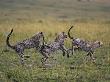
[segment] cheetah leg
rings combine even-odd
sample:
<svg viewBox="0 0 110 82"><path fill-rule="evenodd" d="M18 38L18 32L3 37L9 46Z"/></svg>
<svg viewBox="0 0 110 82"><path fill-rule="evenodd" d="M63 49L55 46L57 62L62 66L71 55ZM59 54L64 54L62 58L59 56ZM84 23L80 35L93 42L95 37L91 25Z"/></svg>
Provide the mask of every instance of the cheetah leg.
<svg viewBox="0 0 110 82"><path fill-rule="evenodd" d="M23 53L19 53L20 58L20 62L23 66L24 64L24 54Z"/></svg>

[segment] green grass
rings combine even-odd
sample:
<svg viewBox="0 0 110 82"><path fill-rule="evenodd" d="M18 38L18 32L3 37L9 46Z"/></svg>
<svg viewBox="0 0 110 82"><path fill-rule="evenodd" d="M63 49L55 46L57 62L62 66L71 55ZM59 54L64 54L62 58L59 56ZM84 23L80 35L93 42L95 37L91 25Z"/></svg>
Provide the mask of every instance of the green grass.
<svg viewBox="0 0 110 82"><path fill-rule="evenodd" d="M99 2L95 1L89 2L77 2L77 0L58 0L54 1L46 0L1 0L0 3L0 57L0 82L110 82L110 28L110 2L106 3L107 2ZM31 55L31 57L25 60L25 66L22 66L19 61L19 57L12 49L8 48L7 48L6 43L5 44L7 34L10 32L11 28L14 28L14 31L10 39L10 43L13 45L17 42L22 41L22 40L30 37L36 33L36 32L43 31L45 35L46 39L46 41L50 41L54 39L56 34L57 33L63 31L67 32L71 25L74 25L74 27L71 31L71 35L75 37L78 37L87 40L91 41L98 40L102 41L104 44L101 48L97 49L94 56L96 59L95 64L91 61L83 59L86 55L86 53L82 51L76 51L75 54L70 56L70 58L64 57L63 57L61 52L60 52L53 54L53 55L56 60L57 61L50 59L48 60L49 66L42 66L41 60L42 56L39 52L35 53L35 49L26 50L24 55ZM68 38L65 42L66 47L70 47L71 45L71 40ZM6 49L10 50L6 52L2 52Z"/></svg>

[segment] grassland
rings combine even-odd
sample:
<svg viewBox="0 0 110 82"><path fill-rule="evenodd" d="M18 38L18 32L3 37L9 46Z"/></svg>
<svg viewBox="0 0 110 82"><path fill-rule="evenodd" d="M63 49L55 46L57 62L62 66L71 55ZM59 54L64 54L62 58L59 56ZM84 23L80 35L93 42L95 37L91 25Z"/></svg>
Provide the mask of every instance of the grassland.
<svg viewBox="0 0 110 82"><path fill-rule="evenodd" d="M106 0L104 0L108 2L105 2L97 0L90 2L82 1L84 2L79 2L75 0L56 0L52 1L48 0L1 0L0 3L0 82L110 82L110 28L110 2ZM25 66L20 65L19 61L19 57L14 51L7 47L5 42L7 34L10 32L11 28L14 28L14 32L11 37L10 39L10 43L13 44L29 37L30 37L37 32L41 31L45 33L46 40L47 42L53 40L55 37L56 33L63 31L67 32L67 31L71 25L74 25L74 29L70 33L75 37L77 37L92 41L97 40L101 40L104 44L101 48L97 49L94 55L96 59L95 64L91 61L83 59L85 58L86 53L82 51L76 51L74 55L71 55L71 58L63 57L60 52L54 54L54 58L56 58L56 61L51 59L47 62L51 65L45 67L41 65L41 61L42 55L38 52L36 53L34 49L27 50L25 51L25 55L31 55L31 57L26 60L25 61ZM65 43L66 47L70 47L71 45L69 38L68 38Z"/></svg>

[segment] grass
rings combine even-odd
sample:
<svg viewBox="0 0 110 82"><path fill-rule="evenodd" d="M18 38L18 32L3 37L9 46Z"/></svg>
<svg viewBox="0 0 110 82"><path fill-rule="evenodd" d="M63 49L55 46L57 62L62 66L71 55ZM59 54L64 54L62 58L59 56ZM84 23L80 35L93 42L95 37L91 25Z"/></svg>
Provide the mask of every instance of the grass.
<svg viewBox="0 0 110 82"><path fill-rule="evenodd" d="M25 0L20 1L14 0L16 1L8 0L2 0L0 4L0 9L1 13L0 14L0 47L0 82L109 82L110 80L110 35L109 37L110 31L110 24L109 5L110 3L102 2L101 3L97 2L80 2L68 0L69 1L63 0L59 1L39 0L35 1ZM101 48L97 49L95 53L96 62L94 64L92 61L86 60L84 58L86 54L85 52L81 51L76 51L75 54L70 56L70 58L64 57L63 57L61 52L56 52L58 53L53 54L56 59L56 61L51 59L49 59L48 64L49 62L49 66L44 67L43 65L42 67L41 61L42 55L38 52L36 53L34 49L27 50L25 51L25 55L31 55L31 57L26 60L25 61L25 66L22 66L19 61L19 57L12 49L8 48L7 47L5 42L7 34L10 32L11 28L14 28L14 32L11 37L10 39L10 43L13 44L27 38L32 36L34 34L39 31L41 31L45 33L46 41L50 41L54 39L56 34L57 33L63 31L67 33L67 32L71 25L74 25L74 27L71 31L71 35L75 37L78 37L87 40L91 41L98 40L102 41L104 44ZM68 38L65 42L66 47L70 47L71 45L71 40ZM10 50L6 52L1 52L6 49ZM69 4L71 5L67 5L67 3Z"/></svg>

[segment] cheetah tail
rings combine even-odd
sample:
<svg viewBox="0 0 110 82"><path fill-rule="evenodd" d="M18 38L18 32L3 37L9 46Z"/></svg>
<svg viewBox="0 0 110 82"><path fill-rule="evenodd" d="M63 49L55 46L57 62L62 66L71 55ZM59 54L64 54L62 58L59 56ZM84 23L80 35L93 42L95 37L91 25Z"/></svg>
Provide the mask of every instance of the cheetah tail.
<svg viewBox="0 0 110 82"><path fill-rule="evenodd" d="M6 44L9 45L7 46L13 49L15 49L15 47L10 44L9 39L13 31L13 29L11 29L11 31L8 35L6 40Z"/></svg>

